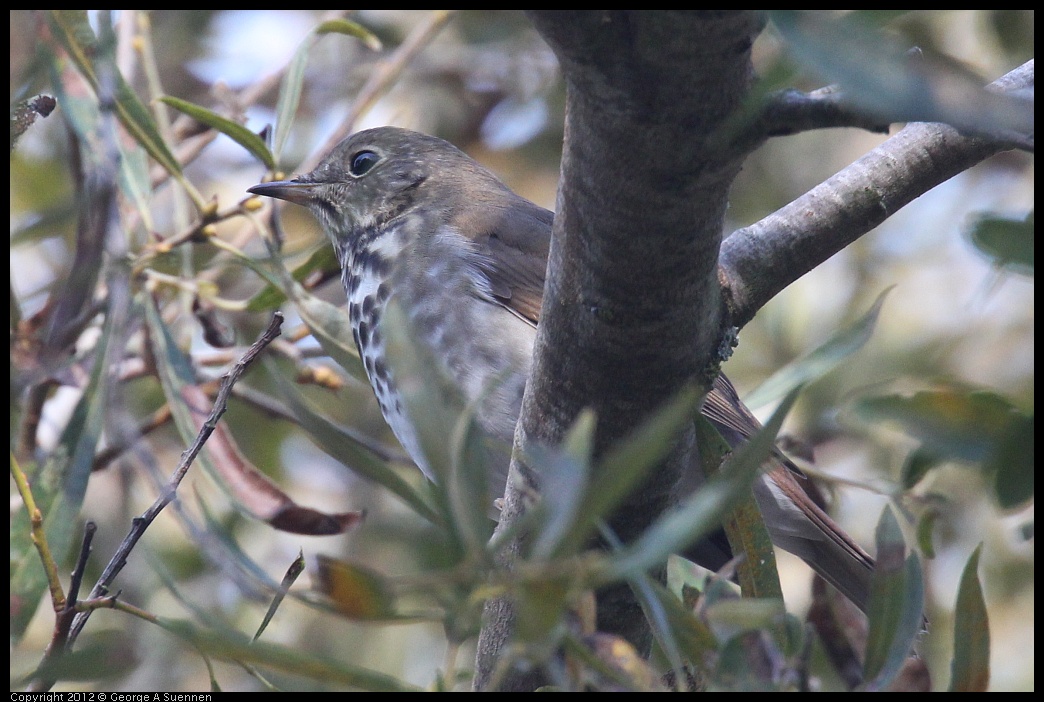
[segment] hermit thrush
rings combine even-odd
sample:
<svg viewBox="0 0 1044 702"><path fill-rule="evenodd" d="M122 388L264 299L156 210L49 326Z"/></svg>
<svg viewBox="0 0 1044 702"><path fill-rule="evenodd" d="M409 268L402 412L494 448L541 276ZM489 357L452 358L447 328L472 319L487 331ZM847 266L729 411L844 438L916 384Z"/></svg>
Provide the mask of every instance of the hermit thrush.
<svg viewBox="0 0 1044 702"><path fill-rule="evenodd" d="M511 442L528 374L540 310L554 214L513 193L496 176L450 144L437 138L398 128L385 127L358 132L339 143L314 171L291 180L259 184L248 191L304 205L316 216L331 239L340 263L355 340L383 414L400 442L429 478L434 478L423 457L417 436L397 394L395 380L386 362L381 320L386 302L394 296L402 308L415 341L427 347L467 402L478 402L477 420L492 437ZM773 542L800 557L865 611L873 560L811 500L798 481L804 477L782 454L776 454L753 488ZM716 380L701 411L733 446L749 438L761 426L739 399L731 383L722 375ZM695 550L703 565L717 570L729 556L727 543L720 536ZM506 474L506 464L491 478L502 488Z"/></svg>

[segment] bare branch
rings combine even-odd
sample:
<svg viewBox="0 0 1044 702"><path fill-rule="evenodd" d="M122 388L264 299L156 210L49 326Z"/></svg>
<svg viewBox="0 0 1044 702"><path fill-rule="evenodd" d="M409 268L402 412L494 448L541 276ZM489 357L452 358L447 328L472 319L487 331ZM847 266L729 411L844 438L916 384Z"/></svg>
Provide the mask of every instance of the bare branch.
<svg viewBox="0 0 1044 702"><path fill-rule="evenodd" d="M719 276L731 316L730 324L742 328L760 308L790 284L883 222L904 206L937 185L993 155L1012 147L1008 142L963 136L953 127L935 123L912 123L862 158L763 220L733 233L721 245ZM990 85L991 89L1009 92L1033 86L1033 62L1029 61ZM903 171L901 178L896 175L897 168Z"/></svg>
<svg viewBox="0 0 1044 702"><path fill-rule="evenodd" d="M843 92L829 87L807 93L792 89L781 90L768 96L764 103L756 126L764 137L782 136L815 129L846 127L860 128L877 133L887 133L889 125L873 115L868 115L851 104Z"/></svg>
<svg viewBox="0 0 1044 702"><path fill-rule="evenodd" d="M141 515L133 520L131 529L104 570L91 592L89 599L96 599L106 594L111 583L126 564L128 556L140 538L159 514L176 496L177 489L191 465L216 426L227 407L227 402L233 387L247 367L268 344L279 335L283 319L282 314L276 311L268 327L237 363L224 375L212 410L193 443L182 455L178 466L155 502ZM90 615L90 610L78 614L73 623L67 646L71 646L82 629Z"/></svg>

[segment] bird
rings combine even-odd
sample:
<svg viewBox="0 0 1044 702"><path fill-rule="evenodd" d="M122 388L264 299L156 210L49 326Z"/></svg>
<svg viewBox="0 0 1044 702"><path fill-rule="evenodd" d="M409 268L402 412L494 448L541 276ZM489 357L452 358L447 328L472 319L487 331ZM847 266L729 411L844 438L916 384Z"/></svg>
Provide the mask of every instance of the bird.
<svg viewBox="0 0 1044 702"><path fill-rule="evenodd" d="M322 224L340 263L354 340L384 417L404 449L431 480L436 479L424 458L416 431L398 395L394 374L387 361L383 314L390 299L396 298L414 340L428 349L467 403L477 403L476 418L485 433L510 445L521 406L540 315L554 213L516 194L496 175L449 142L426 134L391 126L360 131L345 138L312 171L289 180L266 182L247 188L250 193L303 205ZM874 560L810 496L802 484L808 478L781 452L775 449L752 488L773 544L799 557L863 611L867 611ZM733 448L751 437L761 426L724 374L718 374L700 410ZM719 570L732 556L726 539L720 531L694 548L695 560L711 570ZM502 494L508 466L495 465L492 486Z"/></svg>

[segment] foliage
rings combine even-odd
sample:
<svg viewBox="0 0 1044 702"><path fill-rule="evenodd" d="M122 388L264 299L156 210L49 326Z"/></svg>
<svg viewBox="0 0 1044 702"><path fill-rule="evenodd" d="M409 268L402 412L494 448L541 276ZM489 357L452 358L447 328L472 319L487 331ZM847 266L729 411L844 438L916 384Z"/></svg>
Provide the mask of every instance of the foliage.
<svg viewBox="0 0 1044 702"><path fill-rule="evenodd" d="M970 530L954 514L989 501L1011 511L1032 501L1032 367L1007 367L999 378L958 372L973 361L944 357L957 334L947 327L934 339L922 323L870 333L901 304L871 300L892 283L874 267L916 268L911 257L857 243L845 262L860 276L831 311L814 306L792 315L794 291L743 333L755 355L737 358L735 376L772 376L760 396L780 403L765 428L691 499L653 524L637 542L600 552L589 547L604 518L660 459L698 407L699 388L685 388L603 457L592 457L594 417L583 413L562 446L537 448L530 457L550 488L521 525L533 548L507 569L503 550L513 534L490 537L481 443L470 410L431 380L426 361L403 328L393 337L400 375L413 378L425 452L444 480L429 485L395 446L375 407L343 314L336 264L296 212L267 212L244 188L314 156L316 137L343 113L375 120L403 119L467 145L525 141L509 179L550 201L560 129L533 117L561 110L561 89L546 51L518 16L480 13L312 15L275 73L232 88L187 72L175 37L200 33L195 13L18 11L11 18L36 39L33 49L13 42L12 61L25 76L12 94L11 462L23 505L11 518L12 687L58 680L58 689L417 689L452 689L465 683L485 601L506 594L520 605L518 642L502 662L545 665L557 688L648 689L790 689L843 686L830 658L859 636L851 626L835 639L812 634L767 584L741 600L727 579L706 578L674 559L668 588L649 575L668 555L712 530L742 505L752 478L805 384L796 413L829 456L844 444L856 462L883 465L868 474L879 558L862 679L870 690L893 685L920 634L925 600L933 623L954 597L922 580L923 560L902 536L903 525L959 554ZM164 488L181 453L204 426L218 389L214 369L234 364L279 308L294 324L234 391L227 413L170 505L139 542L109 598L82 595L80 610L118 609L92 616L71 655L37 654L63 617L56 572L97 580L119 537ZM957 598L951 689L986 688L993 626L976 573L992 555L995 570L1008 570L1009 601L1026 598L1026 560L1005 554L995 534L968 559ZM982 215L966 237L992 267L996 287L1018 275L1032 287L1032 214ZM613 582L633 587L656 635L650 659L594 628L590 592ZM747 170L787 172L736 197L744 217L758 216L743 200L789 200L795 155L767 148ZM995 320L988 364L1005 364L1003 346L1032 351L1032 312ZM901 31L945 35L957 19L913 14L891 20ZM768 31L762 73L803 79ZM1032 169L1009 161L981 191L1032 181ZM87 518L99 522L99 542L89 560L75 559L77 532ZM24 119L28 95L53 92L59 107L48 119ZM303 549L313 588L279 577ZM819 62L837 38L803 39L789 39ZM1007 41L1019 57L1019 28L1000 35L990 26L975 31ZM760 584L777 580L774 565L747 564ZM991 489L965 492L977 468ZM970 21L1004 23L1006 17L983 12ZM840 395L856 394L837 420ZM496 170L503 156L483 151ZM894 378L888 393L873 385Z"/></svg>

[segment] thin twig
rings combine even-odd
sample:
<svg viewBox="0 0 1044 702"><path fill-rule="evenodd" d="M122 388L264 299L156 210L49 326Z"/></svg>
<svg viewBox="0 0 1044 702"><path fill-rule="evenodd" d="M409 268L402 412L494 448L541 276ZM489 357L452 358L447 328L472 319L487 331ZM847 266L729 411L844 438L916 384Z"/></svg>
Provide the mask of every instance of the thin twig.
<svg viewBox="0 0 1044 702"><path fill-rule="evenodd" d="M96 531L96 524L89 520L85 525L84 534L78 559L72 572L68 597L61 597L61 605L55 600L55 623L51 639L37 668L39 670L54 670L58 659L67 651L71 626L77 613L76 606L80 587L90 554L92 541ZM57 680L52 675L43 675L31 679L26 688L28 692L43 692L51 689Z"/></svg>
<svg viewBox="0 0 1044 702"><path fill-rule="evenodd" d="M89 520L84 527L84 535L81 545L80 553L73 571L71 575L70 584L67 602L70 608L75 606L79 596L79 592L91 551L91 545L97 529L95 522Z"/></svg>
<svg viewBox="0 0 1044 702"><path fill-rule="evenodd" d="M939 123L911 123L867 154L800 197L752 225L738 230L722 242L719 260L719 277L730 313L729 326L742 327L782 289L877 226L903 206L948 179L987 158L1011 147L1007 142L961 135L956 129ZM1033 86L1033 64L1032 60L995 81L988 90L1009 92Z"/></svg>
<svg viewBox="0 0 1044 702"><path fill-rule="evenodd" d="M218 421L227 408L227 402L233 387L247 367L268 344L279 335L283 319L282 314L276 311L268 327L257 341L250 347L239 361L223 377L212 411L204 423L191 446L183 453L178 466L155 502L140 516L133 519L131 529L104 570L91 592L90 599L96 599L106 594L109 586L126 564L129 555L140 538L163 509L175 498L178 487L201 449L214 430ZM72 645L88 619L90 612L85 611L78 614L72 626L68 646Z"/></svg>
<svg viewBox="0 0 1044 702"><path fill-rule="evenodd" d="M55 611L59 611L65 606L66 598L61 586L57 571L56 563L51 553L43 526L43 519L42 514L36 503L27 478L12 454L10 461L11 473L28 514L31 532L31 539L40 556L46 574L52 601Z"/></svg>

